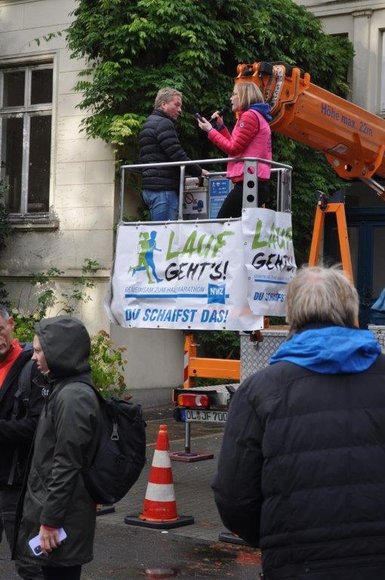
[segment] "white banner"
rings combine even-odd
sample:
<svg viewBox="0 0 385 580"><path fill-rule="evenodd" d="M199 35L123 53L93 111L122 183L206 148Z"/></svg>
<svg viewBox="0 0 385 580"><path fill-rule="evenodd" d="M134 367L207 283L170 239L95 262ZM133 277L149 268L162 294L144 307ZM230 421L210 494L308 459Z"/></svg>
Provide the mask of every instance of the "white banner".
<svg viewBox="0 0 385 580"><path fill-rule="evenodd" d="M118 227L116 255L107 307L110 319L121 326L130 327L174 329L239 330L256 330L263 327L263 317L252 312L247 297L247 271L244 263L242 221L223 223L199 222L170 222L163 224L122 224Z"/></svg>
<svg viewBox="0 0 385 580"><path fill-rule="evenodd" d="M287 285L296 273L296 265L292 240L292 230L291 213L277 212L269 209L257 208L249 208L244 210L242 218L245 257L244 259L247 271L248 286L247 290L248 300L251 309L255 314L271 316L285 316L286 310L286 293Z"/></svg>

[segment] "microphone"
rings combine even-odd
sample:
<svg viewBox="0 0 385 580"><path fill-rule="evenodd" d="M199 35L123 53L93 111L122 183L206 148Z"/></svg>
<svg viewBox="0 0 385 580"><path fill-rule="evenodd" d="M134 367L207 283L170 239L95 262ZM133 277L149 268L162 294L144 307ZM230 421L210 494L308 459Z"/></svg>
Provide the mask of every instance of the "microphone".
<svg viewBox="0 0 385 580"><path fill-rule="evenodd" d="M218 115L222 118L226 110L226 107L224 106L218 111ZM209 120L209 122L215 121L216 119L217 118L213 115L212 115Z"/></svg>

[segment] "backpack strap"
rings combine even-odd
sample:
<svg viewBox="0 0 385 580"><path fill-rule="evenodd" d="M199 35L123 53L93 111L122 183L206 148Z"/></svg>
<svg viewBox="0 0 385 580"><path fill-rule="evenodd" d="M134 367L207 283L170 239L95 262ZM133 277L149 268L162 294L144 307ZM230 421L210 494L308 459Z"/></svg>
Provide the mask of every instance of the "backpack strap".
<svg viewBox="0 0 385 580"><path fill-rule="evenodd" d="M24 365L19 373L18 382L18 387L14 395L14 399L11 417L11 420L16 420L20 417L21 405L27 411L29 404L30 395L32 387L31 383L32 379L32 370L34 363L30 358ZM18 459L18 449L16 448L14 452L8 479L8 485L13 485Z"/></svg>
<svg viewBox="0 0 385 580"><path fill-rule="evenodd" d="M30 358L24 365L21 370L19 374L18 381L18 387L14 395L14 402L12 412L11 419L17 419L19 416L21 406L21 402L26 410L29 405L29 400L31 392L32 386L32 370L34 363Z"/></svg>

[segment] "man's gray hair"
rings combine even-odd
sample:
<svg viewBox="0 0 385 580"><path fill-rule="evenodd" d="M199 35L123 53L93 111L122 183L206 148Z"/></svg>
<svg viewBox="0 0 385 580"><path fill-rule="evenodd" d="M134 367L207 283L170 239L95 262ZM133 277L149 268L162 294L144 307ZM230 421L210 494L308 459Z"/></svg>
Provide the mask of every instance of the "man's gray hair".
<svg viewBox="0 0 385 580"><path fill-rule="evenodd" d="M359 312L359 299L357 290L339 266L327 267L302 267L288 286L287 299L287 312L286 319L292 332L300 329L309 324L325 323L340 326L354 327L357 323Z"/></svg>
<svg viewBox="0 0 385 580"><path fill-rule="evenodd" d="M0 304L0 316L3 320L7 321L10 317L10 315L7 308L3 305Z"/></svg>
<svg viewBox="0 0 385 580"><path fill-rule="evenodd" d="M159 108L161 104L165 102L166 103L170 102L173 98L177 96L181 98L182 100L183 96L182 93L176 89L169 87L164 87L159 90L156 96L154 106L155 108Z"/></svg>

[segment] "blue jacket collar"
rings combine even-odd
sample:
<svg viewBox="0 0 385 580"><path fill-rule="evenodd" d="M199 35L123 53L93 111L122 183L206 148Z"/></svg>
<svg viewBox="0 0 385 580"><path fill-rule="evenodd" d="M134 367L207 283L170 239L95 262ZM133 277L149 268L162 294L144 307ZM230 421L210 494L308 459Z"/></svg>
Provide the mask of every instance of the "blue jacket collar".
<svg viewBox="0 0 385 580"><path fill-rule="evenodd" d="M352 328L333 326L317 328L310 328L295 334L281 345L270 360L270 365L282 361L287 361L321 374L358 373L365 371L375 362L381 352L381 348L371 331Z"/></svg>

